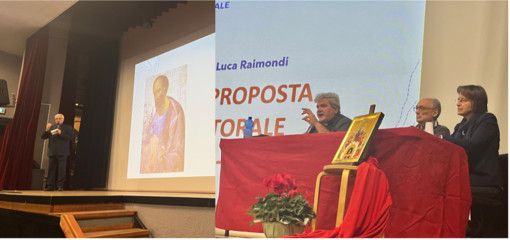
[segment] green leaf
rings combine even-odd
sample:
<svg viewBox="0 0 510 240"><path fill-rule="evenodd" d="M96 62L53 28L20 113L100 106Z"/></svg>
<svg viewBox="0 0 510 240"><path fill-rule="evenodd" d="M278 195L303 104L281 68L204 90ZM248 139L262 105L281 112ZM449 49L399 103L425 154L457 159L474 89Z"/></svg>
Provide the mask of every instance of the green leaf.
<svg viewBox="0 0 510 240"><path fill-rule="evenodd" d="M305 225L310 223L310 219L316 218L316 215L313 211L312 207L307 204L309 203L300 192L296 196L292 197L281 196L274 193L275 192L269 192L264 198L256 197L257 202L254 203L246 213L252 216L255 219L249 224L253 224L259 222L280 222L285 224L296 223Z"/></svg>

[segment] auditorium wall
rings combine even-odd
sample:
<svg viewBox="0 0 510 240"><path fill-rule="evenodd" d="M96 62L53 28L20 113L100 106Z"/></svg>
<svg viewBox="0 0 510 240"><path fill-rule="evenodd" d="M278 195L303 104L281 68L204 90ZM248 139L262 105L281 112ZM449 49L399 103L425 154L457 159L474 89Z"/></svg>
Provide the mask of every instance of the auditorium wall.
<svg viewBox="0 0 510 240"><path fill-rule="evenodd" d="M187 4L179 4L177 8L164 13L153 21L152 28L145 28L139 27L130 29L122 35L121 42L119 76L117 90L114 124L110 163L108 185L108 190L130 190L185 192L214 193L214 177L173 178L127 179L127 168L131 118L134 77L134 64L143 61L192 41L215 32L214 21L214 2L200 1L188 1Z"/></svg>
<svg viewBox="0 0 510 240"><path fill-rule="evenodd" d="M214 224L215 212L215 208L210 207L171 206L165 205L126 203L124 207L128 210L137 210L138 216L143 223L150 230L152 237L157 238L213 238L215 229Z"/></svg>
<svg viewBox="0 0 510 240"><path fill-rule="evenodd" d="M500 153L508 153L508 12L507 1L427 1L426 6L421 87L420 92L421 97L436 97L441 101L442 111L439 120L440 124L447 126L452 133L455 126L462 118L456 114L456 100L458 96L456 90L459 85L475 84L483 86L488 93L488 111L494 113L497 117L501 135Z"/></svg>

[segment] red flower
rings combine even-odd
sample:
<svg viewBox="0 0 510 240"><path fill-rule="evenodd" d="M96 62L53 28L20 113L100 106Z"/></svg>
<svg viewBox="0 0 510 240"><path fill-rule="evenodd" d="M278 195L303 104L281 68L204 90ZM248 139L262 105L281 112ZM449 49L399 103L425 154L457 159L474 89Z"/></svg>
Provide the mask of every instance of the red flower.
<svg viewBox="0 0 510 240"><path fill-rule="evenodd" d="M264 180L264 186L269 187L273 187L269 184L271 184L271 182L269 178L265 179Z"/></svg>
<svg viewBox="0 0 510 240"><path fill-rule="evenodd" d="M290 190L288 194L288 197L293 197L298 195L298 191L295 189L291 190Z"/></svg>
<svg viewBox="0 0 510 240"><path fill-rule="evenodd" d="M296 189L297 189L297 185L295 180L294 179L290 179L288 180L289 188L293 190Z"/></svg>
<svg viewBox="0 0 510 240"><path fill-rule="evenodd" d="M283 195L287 196L287 192L297 189L297 185L294 179L291 179L291 175L284 173L280 174L275 174L272 178L268 178L264 180L264 185L267 187L273 188L273 190L275 194L280 195L285 194Z"/></svg>

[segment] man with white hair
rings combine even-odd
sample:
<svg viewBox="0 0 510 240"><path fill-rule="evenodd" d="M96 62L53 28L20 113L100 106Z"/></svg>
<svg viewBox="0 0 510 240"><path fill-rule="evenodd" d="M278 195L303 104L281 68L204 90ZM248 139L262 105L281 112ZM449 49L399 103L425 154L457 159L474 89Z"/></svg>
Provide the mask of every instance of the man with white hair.
<svg viewBox="0 0 510 240"><path fill-rule="evenodd" d="M314 100L317 105L317 118L314 114L310 109L306 108L302 108L302 115L306 116L302 119L311 125L306 133L319 133L328 132L343 131L347 131L352 121L351 119L345 116L340 113L340 103L339 96L335 93L319 93Z"/></svg>
<svg viewBox="0 0 510 240"><path fill-rule="evenodd" d="M49 163L48 174L45 191L53 191L55 190L62 191L66 176L66 168L67 158L70 153L70 146L69 142L72 138L74 133L73 129L70 125L64 124L64 115L60 113L55 115L55 124L47 123L46 130L41 137L43 139L49 139L48 150Z"/></svg>
<svg viewBox="0 0 510 240"><path fill-rule="evenodd" d="M441 111L441 105L438 99L434 98L424 98L419 101L414 109L416 113L416 121L419 123L415 126L418 128L424 130L426 122L431 122L433 125L433 131L435 136L440 137L445 137L450 136L450 132L448 128L439 124L437 119L440 115Z"/></svg>

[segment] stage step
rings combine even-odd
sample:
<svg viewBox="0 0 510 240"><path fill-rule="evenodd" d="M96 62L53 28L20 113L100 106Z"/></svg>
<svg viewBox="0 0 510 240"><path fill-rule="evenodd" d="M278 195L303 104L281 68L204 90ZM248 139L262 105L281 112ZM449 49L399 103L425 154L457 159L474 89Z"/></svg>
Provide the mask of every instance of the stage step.
<svg viewBox="0 0 510 240"><path fill-rule="evenodd" d="M142 237L149 237L150 233L138 220L136 216L136 211L130 210L101 210L99 211L89 211L69 212L59 213L61 217L61 227L68 238L72 237L101 238L110 238L117 237L121 238Z"/></svg>
<svg viewBox="0 0 510 240"><path fill-rule="evenodd" d="M96 204L57 204L53 206L53 213L66 212L88 211L109 210L120 210L124 209L124 204L122 203L98 203Z"/></svg>
<svg viewBox="0 0 510 240"><path fill-rule="evenodd" d="M137 212L133 210L127 210L121 209L123 210L110 210L90 211L69 212L66 213L70 213L74 215L75 219L83 219L100 218L119 217L128 216L132 216Z"/></svg>
<svg viewBox="0 0 510 240"><path fill-rule="evenodd" d="M84 237L87 238L131 238L144 237L148 237L150 233L148 230L137 228L133 228L129 229L122 229L116 230L100 231L84 233Z"/></svg>

